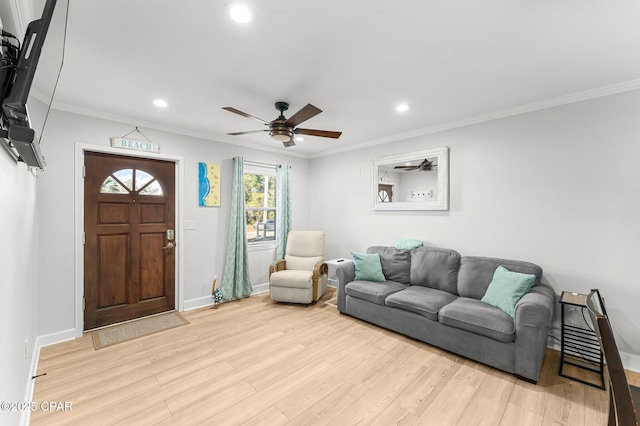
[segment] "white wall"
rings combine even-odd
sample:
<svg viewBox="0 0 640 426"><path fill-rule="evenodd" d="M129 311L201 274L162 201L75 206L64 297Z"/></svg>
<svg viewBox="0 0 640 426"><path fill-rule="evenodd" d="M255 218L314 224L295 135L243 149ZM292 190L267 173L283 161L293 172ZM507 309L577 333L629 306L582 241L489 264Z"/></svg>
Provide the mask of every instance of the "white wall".
<svg viewBox="0 0 640 426"><path fill-rule="evenodd" d="M328 257L344 257L375 244L392 245L402 237L420 238L430 245L452 248L464 255L481 255L533 261L543 267L545 280L553 286L558 294L563 290L585 292L598 287L605 296L620 350L635 357L626 356L626 365L640 371L640 311L637 306L640 299L637 265L640 254L640 136L640 90L558 107L346 153L314 159L311 164L311 224L327 232ZM371 158L431 148L450 146L450 210L446 212L415 212L371 211Z"/></svg>
<svg viewBox="0 0 640 426"><path fill-rule="evenodd" d="M25 400L27 385L30 381L32 356L36 338L38 257L38 237L36 215L36 189L38 182L23 163L17 164L4 149L0 147L0 223L2 227L2 236L0 248L0 323L2 328L0 350L0 402L20 402ZM21 413L2 410L0 414L0 424L18 424Z"/></svg>
<svg viewBox="0 0 640 426"><path fill-rule="evenodd" d="M36 214L38 180L23 163L16 163L4 148L0 148L0 226L2 226L2 237L0 247L0 328L1 332L0 357L0 402L21 402L27 400L31 390L31 378L37 332L37 318L38 238ZM19 34L14 5L3 2L0 6L1 27L14 34ZM0 410L0 425L18 425L23 417L21 412ZM39 106L34 105L34 109L38 110Z"/></svg>
<svg viewBox="0 0 640 426"><path fill-rule="evenodd" d="M184 298L187 308L210 301L212 279L216 273L221 281L226 252L231 189L232 161L233 156L242 156L247 160L275 164L286 163L292 165L292 175L293 225L303 230L309 225L308 160L244 147L149 129L140 128L146 136L161 147L161 153L183 157L185 166L183 204L184 220L195 220L197 229L186 231L178 230L179 248L184 254ZM74 183L76 179L74 157L77 143L106 147L110 145L109 137L122 136L134 129L134 125L93 118L61 111L52 111L49 117L46 132L47 139L41 146L49 165L40 178L38 219L40 232L39 250L40 254L39 272L41 277L38 295L38 335L48 335L64 332L74 327L74 248L75 200ZM220 208L198 206L198 162L220 164L222 185L221 196L222 204ZM251 279L254 284L262 284L274 255L273 251L250 252ZM261 275L255 271L265 271Z"/></svg>

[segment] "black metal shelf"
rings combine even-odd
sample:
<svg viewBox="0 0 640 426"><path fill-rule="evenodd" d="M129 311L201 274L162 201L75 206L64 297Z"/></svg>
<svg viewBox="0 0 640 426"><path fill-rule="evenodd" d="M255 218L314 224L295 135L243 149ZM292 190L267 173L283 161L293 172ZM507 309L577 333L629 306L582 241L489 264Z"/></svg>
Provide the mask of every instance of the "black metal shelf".
<svg viewBox="0 0 640 426"><path fill-rule="evenodd" d="M565 321L565 311L568 306L576 306L582 309L586 308L586 295L583 295L575 293L563 292L560 299L561 309L561 354L559 371L559 375L582 383L605 390L604 367L603 356L598 338L594 330L590 328L585 320L585 327L568 324ZM563 371L565 364L586 370L595 373L599 378L599 382L594 382L568 375Z"/></svg>

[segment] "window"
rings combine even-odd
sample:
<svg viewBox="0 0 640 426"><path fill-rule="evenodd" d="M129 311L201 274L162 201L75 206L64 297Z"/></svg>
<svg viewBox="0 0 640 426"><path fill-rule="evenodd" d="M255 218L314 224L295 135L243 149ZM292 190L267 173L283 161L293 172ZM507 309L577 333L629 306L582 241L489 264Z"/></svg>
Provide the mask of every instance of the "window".
<svg viewBox="0 0 640 426"><path fill-rule="evenodd" d="M275 230L275 222L277 210L275 192L276 184L275 167L271 168L257 168L246 166L244 176L245 206L245 213L247 237L248 243L252 243L275 242L276 233Z"/></svg>
<svg viewBox="0 0 640 426"><path fill-rule="evenodd" d="M123 169L113 173L105 179L101 187L100 193L125 194L129 194L133 189L141 195L162 195L162 189L159 183L153 176L142 170L134 169Z"/></svg>

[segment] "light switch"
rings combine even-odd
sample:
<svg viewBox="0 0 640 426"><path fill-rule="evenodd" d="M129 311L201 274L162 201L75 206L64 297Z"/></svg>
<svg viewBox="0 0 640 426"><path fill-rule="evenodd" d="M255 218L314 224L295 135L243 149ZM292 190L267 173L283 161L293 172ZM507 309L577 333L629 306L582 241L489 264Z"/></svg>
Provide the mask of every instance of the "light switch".
<svg viewBox="0 0 640 426"><path fill-rule="evenodd" d="M195 230L196 228L196 221L194 220L184 220L183 223L183 229L186 230Z"/></svg>

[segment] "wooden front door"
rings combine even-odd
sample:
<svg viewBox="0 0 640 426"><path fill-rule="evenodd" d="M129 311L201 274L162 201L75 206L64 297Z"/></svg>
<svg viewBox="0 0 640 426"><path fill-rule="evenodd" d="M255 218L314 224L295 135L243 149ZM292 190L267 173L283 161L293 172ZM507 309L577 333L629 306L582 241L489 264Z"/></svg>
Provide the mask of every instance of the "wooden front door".
<svg viewBox="0 0 640 426"><path fill-rule="evenodd" d="M175 309L175 164L171 162L86 152L85 156L84 209L85 240L84 251L84 326L85 330Z"/></svg>

